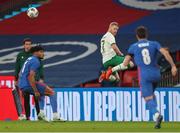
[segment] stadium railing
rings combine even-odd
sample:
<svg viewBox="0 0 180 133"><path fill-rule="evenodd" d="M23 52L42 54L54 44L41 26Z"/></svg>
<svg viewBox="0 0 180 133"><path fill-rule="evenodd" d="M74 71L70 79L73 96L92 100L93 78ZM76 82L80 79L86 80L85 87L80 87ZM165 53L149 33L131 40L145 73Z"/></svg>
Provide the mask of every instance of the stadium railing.
<svg viewBox="0 0 180 133"><path fill-rule="evenodd" d="M180 63L178 63L176 64L178 69L177 76L175 77L172 76L170 68L169 71L165 72L164 71L161 75L161 80L159 84L158 83L158 87L172 87L178 84L180 84ZM139 87L138 78L136 77L134 78L133 79L133 84L132 82L133 86L134 87Z"/></svg>
<svg viewBox="0 0 180 133"><path fill-rule="evenodd" d="M161 82L159 84L160 87L171 87L176 85L180 83L180 64L177 64L178 69L177 76L175 77L172 76L171 71L165 72L162 74Z"/></svg>

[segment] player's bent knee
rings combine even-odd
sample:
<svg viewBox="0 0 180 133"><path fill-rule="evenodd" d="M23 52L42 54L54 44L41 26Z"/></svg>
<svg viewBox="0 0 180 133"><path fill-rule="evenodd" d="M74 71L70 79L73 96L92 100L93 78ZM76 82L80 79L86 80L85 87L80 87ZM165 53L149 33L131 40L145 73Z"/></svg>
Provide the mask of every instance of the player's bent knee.
<svg viewBox="0 0 180 133"><path fill-rule="evenodd" d="M55 91L54 93L53 89L47 86L45 91L45 95L54 95Z"/></svg>
<svg viewBox="0 0 180 133"><path fill-rule="evenodd" d="M45 91L45 95L49 96L54 95L54 91L50 92L49 91Z"/></svg>

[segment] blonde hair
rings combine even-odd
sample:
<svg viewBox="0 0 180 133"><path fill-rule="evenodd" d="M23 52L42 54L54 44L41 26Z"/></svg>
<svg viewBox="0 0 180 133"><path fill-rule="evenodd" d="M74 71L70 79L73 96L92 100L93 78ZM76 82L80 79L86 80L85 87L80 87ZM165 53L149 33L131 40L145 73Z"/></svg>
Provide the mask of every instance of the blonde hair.
<svg viewBox="0 0 180 133"><path fill-rule="evenodd" d="M116 22L111 22L109 26L109 27L114 26L114 25L119 27L119 24Z"/></svg>

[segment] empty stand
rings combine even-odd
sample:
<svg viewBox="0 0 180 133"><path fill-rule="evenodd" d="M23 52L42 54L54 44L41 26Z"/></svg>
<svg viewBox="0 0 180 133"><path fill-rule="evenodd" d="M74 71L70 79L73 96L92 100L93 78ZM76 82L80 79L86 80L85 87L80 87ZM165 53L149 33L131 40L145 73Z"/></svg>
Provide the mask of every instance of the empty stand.
<svg viewBox="0 0 180 133"><path fill-rule="evenodd" d="M31 20L27 17L25 13L22 14L10 19L0 22L0 34L97 34L105 32L108 24L112 21L118 21L121 27L128 24L133 22L142 17L151 13L148 11L143 11L124 7L110 0L78 0L74 1L66 0L51 0L51 2L39 8L40 13L39 17L35 20Z"/></svg>

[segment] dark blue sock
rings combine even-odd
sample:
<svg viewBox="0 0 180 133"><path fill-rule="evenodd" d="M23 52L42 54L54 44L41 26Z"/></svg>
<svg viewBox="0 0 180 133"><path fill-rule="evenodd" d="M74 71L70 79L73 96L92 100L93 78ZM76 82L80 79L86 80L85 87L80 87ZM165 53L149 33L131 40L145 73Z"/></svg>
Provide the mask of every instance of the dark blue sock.
<svg viewBox="0 0 180 133"><path fill-rule="evenodd" d="M39 102L40 110L44 110L44 102L45 96L41 96Z"/></svg>
<svg viewBox="0 0 180 133"><path fill-rule="evenodd" d="M146 102L147 108L147 109L151 110L150 111L153 115L158 112L157 107L157 103L156 98L152 98L154 99L149 100Z"/></svg>
<svg viewBox="0 0 180 133"><path fill-rule="evenodd" d="M51 95L53 96L49 96L50 100L50 103L52 107L53 113L56 113L57 111L57 101L55 95Z"/></svg>
<svg viewBox="0 0 180 133"><path fill-rule="evenodd" d="M157 109L157 100L155 95L153 98L153 99L155 103Z"/></svg>

